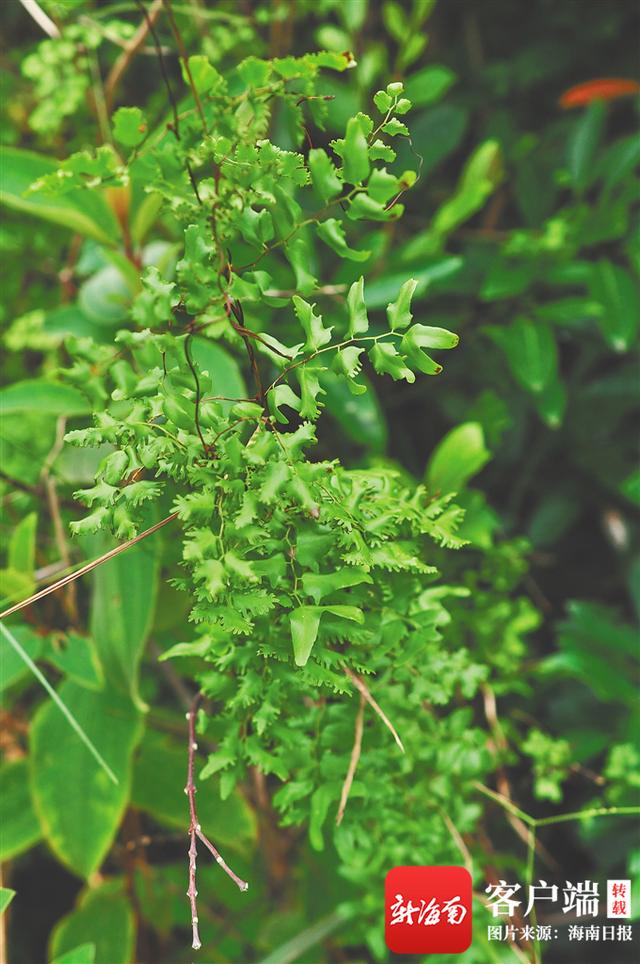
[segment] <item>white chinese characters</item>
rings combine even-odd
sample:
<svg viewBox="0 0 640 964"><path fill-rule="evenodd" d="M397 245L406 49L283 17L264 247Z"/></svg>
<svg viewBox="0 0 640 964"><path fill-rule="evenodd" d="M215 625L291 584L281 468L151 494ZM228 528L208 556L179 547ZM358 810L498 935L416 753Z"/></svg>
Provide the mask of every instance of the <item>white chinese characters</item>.
<svg viewBox="0 0 640 964"><path fill-rule="evenodd" d="M406 903L402 894L395 894L395 901L391 906L392 915L390 925L403 924L413 925L414 923L427 926L439 924L441 920L452 925L460 924L466 916L468 910L460 902L460 896L458 895L446 901L438 902L433 897L427 902L423 897L417 905L410 898Z"/></svg>

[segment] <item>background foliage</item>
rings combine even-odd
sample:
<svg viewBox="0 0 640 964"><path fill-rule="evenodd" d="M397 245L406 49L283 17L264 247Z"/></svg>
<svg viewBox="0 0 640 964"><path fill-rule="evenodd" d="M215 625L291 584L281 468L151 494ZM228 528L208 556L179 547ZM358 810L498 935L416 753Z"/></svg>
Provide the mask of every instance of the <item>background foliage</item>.
<svg viewBox="0 0 640 964"><path fill-rule="evenodd" d="M199 821L251 889L242 895L203 852L198 862L202 961L381 960L380 883L392 864L472 862L477 894L499 876L525 881L527 828L481 789L491 788L537 817L638 803L637 622L639 608L636 331L640 321L637 96L562 109L557 101L571 85L603 75L634 76L637 11L632 3L385 2L173 3L177 37L165 8L148 3L179 117L179 138L151 33L129 63L125 52L143 19L136 3L42 2L62 35L47 39L16 2L5 10L11 53L4 58L3 256L6 263L2 408L3 594L7 605L116 544L178 509L179 519L75 583L8 619L4 626L42 670L119 779L114 786L3 636L2 856L5 884L17 892L6 918L10 961L105 961L189 961L185 707L200 686L208 698L200 720ZM194 428L194 365L207 392L236 399L254 392L244 341L228 320L277 340L255 346L262 368L276 380L284 366L279 352L302 342L304 356L351 336L380 338L366 358L342 355L336 371L320 371L316 358L283 380L269 412L280 421L283 449L263 426L253 449L229 432L215 442L230 478L217 487L199 464L203 442ZM541 828L535 874L559 880L637 876L632 821L614 815ZM366 708L361 758L342 823L335 818L354 739L359 697L342 666L361 674L404 741L404 757L376 713ZM229 185L212 243L186 165L206 195L211 157ZM249 265L248 273L226 271L227 297L245 308L241 318L210 301L209 257ZM255 409L221 400L202 414L205 446L234 419L260 420ZM397 128L382 132L399 157L371 156L364 113L382 124L395 100ZM513 960L517 952L481 941L486 912L479 900L472 961ZM582 949L561 943L519 950L525 960L581 961ZM232 198L263 190L277 198L270 210L241 215ZM204 140L197 102L179 63L183 42L212 133ZM209 546L210 520L224 517L229 546L225 555ZM293 154L251 151L264 137L309 163L309 187ZM389 324L402 334L402 360L382 347ZM353 531L372 537L378 560L366 559ZM386 313L410 277L414 295ZM352 197L316 218L343 188ZM249 58L280 58L274 74ZM445 369L433 380L425 346ZM322 407L314 450L302 456ZM184 343L191 317L207 323ZM259 93L277 75L278 95ZM324 59L289 60L321 49ZM369 172L388 164L395 178Z"/></svg>

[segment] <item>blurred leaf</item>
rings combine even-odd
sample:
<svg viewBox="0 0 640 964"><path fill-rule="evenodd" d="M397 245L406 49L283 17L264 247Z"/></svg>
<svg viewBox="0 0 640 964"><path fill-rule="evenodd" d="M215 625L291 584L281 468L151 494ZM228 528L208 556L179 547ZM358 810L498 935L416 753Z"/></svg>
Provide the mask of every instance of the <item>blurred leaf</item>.
<svg viewBox="0 0 640 964"><path fill-rule="evenodd" d="M487 326L486 331L493 340L504 352L513 375L524 388L535 394L540 394L556 375L557 369L557 347L553 333L549 326L541 322L536 323L521 317L508 326Z"/></svg>
<svg viewBox="0 0 640 964"><path fill-rule="evenodd" d="M413 279L417 282L412 299L416 301L429 292L430 288L439 282L455 277L463 265L463 259L455 256L438 259L422 269L412 269ZM367 305L372 309L380 308L386 305L397 293L399 289L406 279L406 272L388 274L367 284Z"/></svg>
<svg viewBox="0 0 640 964"><path fill-rule="evenodd" d="M377 453L383 453L386 447L388 432L385 416L373 386L361 374L357 381L367 389L362 394L354 395L343 378L338 378L330 372L324 372L321 377L321 383L326 393L324 401L326 410L339 424L346 436L358 445L363 445Z"/></svg>
<svg viewBox="0 0 640 964"><path fill-rule="evenodd" d="M517 262L512 259L495 258L487 276L484 280L481 290L481 297L483 301L494 301L516 296L529 288L536 275L536 266L534 260Z"/></svg>
<svg viewBox="0 0 640 964"><path fill-rule="evenodd" d="M431 65L409 76L405 82L406 95L416 107L427 105L440 99L456 81L456 75L450 68L444 65Z"/></svg>
<svg viewBox="0 0 640 964"><path fill-rule="evenodd" d="M466 489L456 496L456 502L464 511L465 515L456 533L459 537L474 546L488 551L494 543L494 535L501 527L501 521L499 516L488 504L483 492L472 489Z"/></svg>
<svg viewBox="0 0 640 964"><path fill-rule="evenodd" d="M85 943L65 952L60 956L56 957L52 964L95 964L96 945L93 943Z"/></svg>
<svg viewBox="0 0 640 964"><path fill-rule="evenodd" d="M4 914L5 911L15 896L17 892L9 888L0 887L0 915Z"/></svg>
<svg viewBox="0 0 640 964"><path fill-rule="evenodd" d="M120 882L112 879L84 892L76 908L56 925L51 938L50 951L51 958L56 958L87 945L95 947L95 956L87 959L95 964L118 964L134 960L135 927L132 908ZM69 959L74 964L84 964L85 957Z"/></svg>
<svg viewBox="0 0 640 964"><path fill-rule="evenodd" d="M17 382L0 390L0 411L3 417L12 413L33 411L46 413L52 416L68 416L90 414L91 404L80 391L70 386L39 379L30 379Z"/></svg>
<svg viewBox="0 0 640 964"><path fill-rule="evenodd" d="M2 789L0 796L0 861L8 860L27 850L41 839L42 833L33 805L29 789L27 760L24 758L5 763L0 769L0 782Z"/></svg>
<svg viewBox="0 0 640 964"><path fill-rule="evenodd" d="M99 868L113 842L129 798L131 754L142 733L140 718L127 699L114 690L91 691L72 681L65 681L57 693L118 776L119 784L114 785L83 744L69 737L68 725L53 703L44 703L36 714L31 727L30 775L33 798L44 836L59 860L80 876L88 878Z"/></svg>
<svg viewBox="0 0 640 964"><path fill-rule="evenodd" d="M103 680L102 672L92 640L74 633L70 633L61 640L52 641L46 653L46 660L71 679L78 683L91 689L97 689L101 687Z"/></svg>
<svg viewBox="0 0 640 964"><path fill-rule="evenodd" d="M345 136L343 164L343 177L346 182L353 185L357 185L365 181L369 174L370 166L367 143L360 121L356 116L348 120Z"/></svg>
<svg viewBox="0 0 640 964"><path fill-rule="evenodd" d="M556 429L562 424L567 404L567 391L565 385L558 376L554 376L546 383L541 393L537 394L535 401L537 411L544 422L552 429Z"/></svg>
<svg viewBox="0 0 640 964"><path fill-rule="evenodd" d="M501 148L496 140L488 140L476 149L466 164L454 195L440 207L434 216L433 229L437 236L446 235L482 208L486 200L499 184L503 177Z"/></svg>
<svg viewBox="0 0 640 964"><path fill-rule="evenodd" d="M528 530L528 535L535 547L547 547L552 545L566 534L575 523L581 512L581 505L577 492L568 492L556 491L542 499L537 506L529 523Z"/></svg>
<svg viewBox="0 0 640 964"><path fill-rule="evenodd" d="M37 514L33 512L22 518L12 533L9 544L8 559L8 566L33 578L35 563L35 546L37 519Z"/></svg>
<svg viewBox="0 0 640 964"><path fill-rule="evenodd" d="M580 194L588 186L597 174L597 168L594 163L594 157L602 136L606 114L606 109L603 101L594 101L587 109L577 123L568 146L568 167L575 188Z"/></svg>
<svg viewBox="0 0 640 964"><path fill-rule="evenodd" d="M144 708L138 689L139 668L144 648L153 620L158 584L162 546L162 538L157 535L129 548L124 552L98 567L95 572L93 599L90 621L90 633L95 643L99 659L107 680L119 689L127 693L140 709ZM101 536L91 540L92 548L98 556L111 547L111 543Z"/></svg>
<svg viewBox="0 0 640 964"><path fill-rule="evenodd" d="M130 285L120 269L113 264L109 264L94 274L80 286L78 297L78 305L85 316L98 325L112 327L116 326L125 319L130 308L132 292Z"/></svg>
<svg viewBox="0 0 640 964"><path fill-rule="evenodd" d="M446 494L459 491L464 487L468 480L478 473L491 458L491 453L487 450L481 425L476 422L468 422L453 429L440 441L431 456L426 469L425 479L430 492Z"/></svg>
<svg viewBox="0 0 640 964"><path fill-rule="evenodd" d="M132 148L138 145L145 139L147 132L147 126L142 111L137 107L120 107L112 117L113 135L115 139L126 147Z"/></svg>
<svg viewBox="0 0 640 964"><path fill-rule="evenodd" d="M3 637L0 641L0 693L28 674L29 670L19 655ZM25 625L13 625L10 630L33 661L37 660L40 656L44 640L29 627ZM4 579L1 583L3 594L5 590Z"/></svg>
<svg viewBox="0 0 640 964"><path fill-rule="evenodd" d="M215 397L219 395L230 399L247 397L247 390L244 378L238 363L227 350L211 340L201 337L194 337L191 343L191 352L193 359L203 371L207 371L212 381L212 393ZM222 401L220 404L224 411L228 411L234 403Z"/></svg>
<svg viewBox="0 0 640 964"><path fill-rule="evenodd" d="M640 292L637 283L627 271L607 260L601 260L592 266L589 286L591 298L603 308L598 321L605 340L614 350L620 352L628 350L633 342L640 323Z"/></svg>
<svg viewBox="0 0 640 964"><path fill-rule="evenodd" d="M621 622L613 609L592 602L572 601L567 606L568 618L560 624L557 639L558 652L546 658L540 667L546 675L572 676L581 680L601 699L614 704L622 702L633 708L636 704L638 678L640 674L640 664L638 660L637 631L633 628Z"/></svg>
<svg viewBox="0 0 640 964"><path fill-rule="evenodd" d="M90 189L69 191L62 196L51 197L42 192L26 194L30 186L40 177L55 172L58 168L58 162L33 152L4 145L3 153L2 175L0 182L0 202L16 210L54 222L72 231L85 235L105 244L115 244L121 235L115 215L102 194Z"/></svg>
<svg viewBox="0 0 640 964"><path fill-rule="evenodd" d="M433 171L441 162L458 148L462 141L469 119L468 111L461 107L448 104L441 104L429 109L416 119L412 126L412 138L416 150L423 159L422 168L422 178Z"/></svg>

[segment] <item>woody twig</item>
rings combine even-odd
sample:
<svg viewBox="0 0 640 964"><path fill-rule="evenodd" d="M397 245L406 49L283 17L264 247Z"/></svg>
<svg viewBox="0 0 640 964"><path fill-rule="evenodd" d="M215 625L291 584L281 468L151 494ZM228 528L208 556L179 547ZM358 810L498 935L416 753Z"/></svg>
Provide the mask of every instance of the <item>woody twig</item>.
<svg viewBox="0 0 640 964"><path fill-rule="evenodd" d="M189 885L187 893L190 902L192 926L192 947L197 950L202 946L199 934L199 924L197 908L197 897L198 893L196 884L197 864L197 839L201 841L211 853L216 861L238 887L242 891L248 891L248 883L240 878L227 864L217 849L203 833L198 818L195 800L196 789L194 777L195 753L197 749L197 744L195 736L195 722L201 697L199 693L192 702L191 707L186 715L188 723L188 757L187 780L184 793L188 796L190 820L189 829L190 844L188 852L189 860Z"/></svg>

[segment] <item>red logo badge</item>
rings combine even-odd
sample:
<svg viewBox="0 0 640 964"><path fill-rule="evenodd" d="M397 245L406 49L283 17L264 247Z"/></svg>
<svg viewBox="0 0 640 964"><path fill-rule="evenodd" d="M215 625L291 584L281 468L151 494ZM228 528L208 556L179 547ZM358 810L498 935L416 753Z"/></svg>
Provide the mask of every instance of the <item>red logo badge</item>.
<svg viewBox="0 0 640 964"><path fill-rule="evenodd" d="M472 938L472 881L467 869L457 866L400 866L388 871L385 882L385 942L390 951L399 954L447 954L461 953L469 948Z"/></svg>

